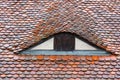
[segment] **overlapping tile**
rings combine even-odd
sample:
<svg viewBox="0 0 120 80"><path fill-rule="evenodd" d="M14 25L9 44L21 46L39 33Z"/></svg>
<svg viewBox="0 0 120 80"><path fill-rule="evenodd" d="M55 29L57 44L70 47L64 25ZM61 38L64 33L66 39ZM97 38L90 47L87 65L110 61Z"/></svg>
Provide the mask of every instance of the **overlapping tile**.
<svg viewBox="0 0 120 80"><path fill-rule="evenodd" d="M54 1L42 0L34 1L30 0L26 1L13 1L1 0L0 3L0 80L30 80L28 79L35 80L100 80L104 79L105 80L107 79L112 80L114 79L119 80L120 78L120 63L119 65L120 60L119 55L105 56L69 56L45 56L41 55L39 56L23 55L13 54L30 46L44 38L55 33L61 32L63 31L76 33L78 35L103 48L109 51L113 54L120 54L120 38L119 40L120 32L120 25L119 27L120 22L120 18L119 11L120 13L119 5L120 1L119 0L113 1L107 1L95 0L97 1L89 0L64 0L66 1L58 0Z"/></svg>

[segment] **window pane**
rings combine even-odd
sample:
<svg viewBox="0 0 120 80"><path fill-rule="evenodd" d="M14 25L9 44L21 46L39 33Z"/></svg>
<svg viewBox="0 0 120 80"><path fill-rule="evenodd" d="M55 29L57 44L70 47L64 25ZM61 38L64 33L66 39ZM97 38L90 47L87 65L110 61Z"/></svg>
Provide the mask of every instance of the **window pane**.
<svg viewBox="0 0 120 80"><path fill-rule="evenodd" d="M56 35L55 34L54 41L54 50L59 51L73 51L75 48L75 36L69 33L61 33Z"/></svg>
<svg viewBox="0 0 120 80"><path fill-rule="evenodd" d="M53 46L54 38L52 38L48 40L30 49L33 50L41 50L39 49L43 50L41 49L48 50L53 50Z"/></svg>
<svg viewBox="0 0 120 80"><path fill-rule="evenodd" d="M97 48L81 40L77 38L75 38L75 50L99 50Z"/></svg>

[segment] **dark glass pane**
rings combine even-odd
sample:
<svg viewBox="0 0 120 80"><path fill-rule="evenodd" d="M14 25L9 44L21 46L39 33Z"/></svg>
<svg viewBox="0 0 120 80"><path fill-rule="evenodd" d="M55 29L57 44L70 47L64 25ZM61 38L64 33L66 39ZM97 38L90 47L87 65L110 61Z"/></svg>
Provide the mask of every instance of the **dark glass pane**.
<svg viewBox="0 0 120 80"><path fill-rule="evenodd" d="M54 50L59 51L73 51L75 48L75 36L70 33L60 33L56 35L55 34L54 41Z"/></svg>

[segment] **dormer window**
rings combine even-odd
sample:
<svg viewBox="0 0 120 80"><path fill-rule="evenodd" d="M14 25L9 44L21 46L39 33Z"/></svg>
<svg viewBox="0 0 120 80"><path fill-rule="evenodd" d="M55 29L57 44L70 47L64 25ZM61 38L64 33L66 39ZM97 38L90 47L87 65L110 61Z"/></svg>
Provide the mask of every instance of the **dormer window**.
<svg viewBox="0 0 120 80"><path fill-rule="evenodd" d="M71 51L75 50L75 36L69 33L61 33L57 35L55 35L54 40L54 50L57 51Z"/></svg>
<svg viewBox="0 0 120 80"><path fill-rule="evenodd" d="M110 53L94 45L86 40L85 40L74 34L65 32L61 32L63 33L58 33L54 35L49 37L49 38L44 39L38 43L38 44L31 47L30 48L20 52L23 54L27 54L38 55L109 55Z"/></svg>

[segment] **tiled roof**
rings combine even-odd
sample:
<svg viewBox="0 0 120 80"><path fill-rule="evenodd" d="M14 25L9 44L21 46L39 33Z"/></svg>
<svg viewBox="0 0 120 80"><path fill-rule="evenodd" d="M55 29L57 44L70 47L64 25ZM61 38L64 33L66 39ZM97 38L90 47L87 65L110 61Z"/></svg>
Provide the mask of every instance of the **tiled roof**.
<svg viewBox="0 0 120 80"><path fill-rule="evenodd" d="M63 32L68 32L75 33L80 36L101 47L111 52L116 54L120 54L120 38L119 40L120 32L120 8L119 10L120 5L120 1L118 0L113 1L95 0L54 0L56 1L48 0L22 0L16 1L18 0L14 0L6 1L8 0L3 1L1 0L0 3L0 26L1 24L0 31L0 37L1 35L0 42L1 40L0 46L2 50L0 50L2 52L3 49L7 49L16 52L20 51L39 41L44 38L56 33Z"/></svg>
<svg viewBox="0 0 120 80"><path fill-rule="evenodd" d="M53 34L61 32L69 32L74 33L103 48L113 53L114 54L120 54L120 1L118 0L0 0L0 80L120 80L120 56L118 55L100 56L72 56L68 55L64 56L56 56L32 55L28 55L14 54L30 46L44 38L45 38Z"/></svg>
<svg viewBox="0 0 120 80"><path fill-rule="evenodd" d="M37 56L25 55L12 55L9 53L10 54L6 54L2 55L2 58L0 58L0 80L29 80L27 79L34 80L91 80L101 80L101 79L105 80L107 79L111 80L115 79L118 80L120 79L120 75L119 68L120 70L119 60L120 58L116 56L110 55L112 56L45 56L41 55Z"/></svg>

